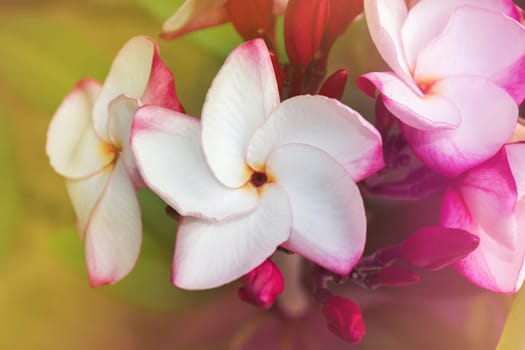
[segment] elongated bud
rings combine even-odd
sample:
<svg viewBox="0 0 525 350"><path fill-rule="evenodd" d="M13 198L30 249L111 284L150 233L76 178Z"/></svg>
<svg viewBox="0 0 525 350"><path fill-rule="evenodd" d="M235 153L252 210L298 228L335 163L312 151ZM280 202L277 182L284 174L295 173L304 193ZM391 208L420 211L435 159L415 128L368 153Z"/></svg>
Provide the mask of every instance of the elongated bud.
<svg viewBox="0 0 525 350"><path fill-rule="evenodd" d="M327 50L339 36L343 34L356 17L363 12L363 0L330 0L330 16L325 29L323 40L323 45Z"/></svg>
<svg viewBox="0 0 525 350"><path fill-rule="evenodd" d="M305 69L309 64L320 47L321 41L329 14L329 0L290 0L286 9L284 19L284 35L286 51L291 64Z"/></svg>
<svg viewBox="0 0 525 350"><path fill-rule="evenodd" d="M348 299L337 296L328 296L324 302L322 312L327 322L327 326L330 331L347 342L356 344L360 342L365 333L365 326L362 318L362 314L357 304Z"/></svg>
<svg viewBox="0 0 525 350"><path fill-rule="evenodd" d="M280 271L276 265L269 260L267 260L251 271L243 277L243 287L239 288L238 293L239 297L244 301L263 308L268 308L272 306L277 296L283 292L284 288L284 280Z"/></svg>
<svg viewBox="0 0 525 350"><path fill-rule="evenodd" d="M427 269L433 271L441 269L465 257L479 245L479 238L475 235L460 229L447 228L438 226L431 226L422 228L414 233L402 243L398 250L400 258L410 265Z"/></svg>
<svg viewBox="0 0 525 350"><path fill-rule="evenodd" d="M392 126L395 120L395 118L389 110L385 106L383 101L381 97L376 98L375 111L375 126L380 132L383 137L386 135Z"/></svg>
<svg viewBox="0 0 525 350"><path fill-rule="evenodd" d="M381 287L400 287L414 284L420 281L420 276L414 271L400 267L392 266L383 269L376 273L368 275L364 281L365 285L370 288L375 289Z"/></svg>
<svg viewBox="0 0 525 350"><path fill-rule="evenodd" d="M322 95L340 100L342 98L346 84L348 76L348 72L344 69L339 69L327 78L324 82L319 91L319 94Z"/></svg>
<svg viewBox="0 0 525 350"><path fill-rule="evenodd" d="M269 40L273 47L273 45L275 30L275 17L273 12L274 0L227 0L227 8L230 20L237 31L245 40L249 40L260 37L266 40L269 45Z"/></svg>
<svg viewBox="0 0 525 350"><path fill-rule="evenodd" d="M283 87L283 83L285 78L285 75L277 56L274 52L270 52L270 56L274 70L278 86L279 93L280 92L281 92Z"/></svg>

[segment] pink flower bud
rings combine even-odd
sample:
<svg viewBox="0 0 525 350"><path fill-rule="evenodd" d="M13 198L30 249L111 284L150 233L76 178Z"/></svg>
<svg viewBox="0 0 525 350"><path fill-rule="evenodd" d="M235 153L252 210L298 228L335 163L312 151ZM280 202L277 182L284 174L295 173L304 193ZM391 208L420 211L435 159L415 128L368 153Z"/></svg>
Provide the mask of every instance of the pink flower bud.
<svg viewBox="0 0 525 350"><path fill-rule="evenodd" d="M326 24L329 17L329 0L290 0L286 9L284 20L284 35L286 51L291 64L302 68L306 68L312 60L320 46Z"/></svg>
<svg viewBox="0 0 525 350"><path fill-rule="evenodd" d="M348 72L344 69L339 69L327 78L324 82L319 91L319 94L322 95L340 100L342 98L347 80L348 76Z"/></svg>
<svg viewBox="0 0 525 350"><path fill-rule="evenodd" d="M267 259L260 265L251 271L243 277L243 287L239 288L238 293L239 297L244 301L263 308L268 308L272 306L276 297L283 292L284 286L284 279L278 267L274 263Z"/></svg>
<svg viewBox="0 0 525 350"><path fill-rule="evenodd" d="M416 272L401 267L391 266L383 269L377 273L371 274L367 276L364 282L367 286L373 289L380 287L398 287L410 285L417 283L420 279L420 277Z"/></svg>
<svg viewBox="0 0 525 350"><path fill-rule="evenodd" d="M337 336L350 343L359 343L364 335L365 333L365 326L362 317L361 309L355 303L348 299L337 296L330 296L325 299L322 312L327 322L328 329Z"/></svg>
<svg viewBox="0 0 525 350"><path fill-rule="evenodd" d="M273 42L275 30L275 16L273 12L273 0L252 0L248 1L244 0L228 0L227 4L227 8L230 20L237 31L245 40L249 40L260 37L265 39L268 44Z"/></svg>
<svg viewBox="0 0 525 350"><path fill-rule="evenodd" d="M479 245L479 237L461 229L455 229L436 226L431 227L425 227L415 232L407 239L403 242L398 251L400 258L409 264L417 267L421 267L432 271L441 269L465 257Z"/></svg>

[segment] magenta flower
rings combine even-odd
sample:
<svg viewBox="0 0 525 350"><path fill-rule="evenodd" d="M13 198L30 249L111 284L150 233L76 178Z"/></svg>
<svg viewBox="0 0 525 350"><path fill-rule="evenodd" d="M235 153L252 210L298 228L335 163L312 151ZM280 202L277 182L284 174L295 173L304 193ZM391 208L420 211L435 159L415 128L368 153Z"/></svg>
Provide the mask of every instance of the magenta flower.
<svg viewBox="0 0 525 350"><path fill-rule="evenodd" d="M368 73L361 77L359 83L364 90L373 95L373 86L379 89L385 106L400 120L401 130L415 154L430 168L444 175L455 176L495 155L512 134L518 114L517 106L525 97L525 81L521 73L525 68L525 28L516 20L520 17L516 7L510 0L493 0L489 1L471 0L445 1L421 0L408 11L404 0L365 0L365 13L371 35L381 55L393 71Z"/></svg>
<svg viewBox="0 0 525 350"><path fill-rule="evenodd" d="M67 187L78 221L78 229L86 245L86 258L90 284L94 286L114 283L126 276L134 265L139 253L141 240L141 229L140 210L134 190L144 187L129 146L129 138L132 118L138 106L149 103L159 104L168 108L181 109L173 85L173 77L159 57L156 43L150 38L139 36L131 39L121 50L115 59L104 85L90 79L81 80L64 100L53 117L48 132L46 150L53 168L66 178Z"/></svg>
<svg viewBox="0 0 525 350"><path fill-rule="evenodd" d="M261 39L244 43L233 51L214 80L203 108L201 121L183 114L158 107L148 106L138 110L132 128L132 147L145 182L184 217L179 224L173 267L173 281L177 286L188 289L210 288L222 285L243 276L267 259L281 245L337 273L348 274L361 255L364 247L366 223L363 203L355 182L383 167L381 140L378 132L356 112L336 100L320 96L299 96L280 103L276 79L268 50Z"/></svg>
<svg viewBox="0 0 525 350"><path fill-rule="evenodd" d="M525 237L525 161L525 143L507 145L491 159L463 174L452 187L447 190L443 202L441 216L441 224L447 227L463 229L480 237L479 247L455 265L457 270L472 282L482 287L499 292L510 293L517 291L524 281Z"/></svg>

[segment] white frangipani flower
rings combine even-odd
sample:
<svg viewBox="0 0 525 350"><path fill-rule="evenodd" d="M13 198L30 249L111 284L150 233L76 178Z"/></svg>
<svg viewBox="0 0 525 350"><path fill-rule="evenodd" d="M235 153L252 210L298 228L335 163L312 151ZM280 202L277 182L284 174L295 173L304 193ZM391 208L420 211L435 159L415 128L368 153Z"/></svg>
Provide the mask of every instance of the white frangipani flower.
<svg viewBox="0 0 525 350"><path fill-rule="evenodd" d="M130 150L129 137L133 115L139 105L152 103L180 110L180 106L175 93L172 75L159 57L156 43L150 38L139 36L128 41L118 54L103 86L94 80L88 79L81 80L64 100L53 117L48 130L46 150L53 168L66 178L67 189L77 215L79 231L86 244L86 258L90 284L96 286L114 283L126 276L134 265L139 253L141 241L141 228L140 210L135 191L144 185Z"/></svg>
<svg viewBox="0 0 525 350"><path fill-rule="evenodd" d="M378 132L356 112L336 100L320 96L298 96L280 103L276 80L268 50L260 38L243 44L234 50L216 77L208 93L201 120L156 106L146 106L137 111L132 128L132 147L140 171L147 185L184 217L179 224L173 266L173 281L177 286L188 289L204 289L222 285L242 276L263 262L281 245L336 273L349 274L364 249L366 224L363 202L355 183L383 166L381 140Z"/></svg>

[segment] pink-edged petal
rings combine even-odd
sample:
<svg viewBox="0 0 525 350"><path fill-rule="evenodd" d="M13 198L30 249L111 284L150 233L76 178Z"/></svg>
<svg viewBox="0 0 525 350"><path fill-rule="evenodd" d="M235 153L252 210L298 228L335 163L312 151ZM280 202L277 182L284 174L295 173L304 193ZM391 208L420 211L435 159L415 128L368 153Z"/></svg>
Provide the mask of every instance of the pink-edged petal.
<svg viewBox="0 0 525 350"><path fill-rule="evenodd" d="M358 83L363 91L370 91L369 83L373 84L381 93L384 104L388 110L404 123L418 129L427 130L446 128L453 128L459 125L461 121L460 111L445 96L438 94L432 94L420 95L416 93L394 74L386 72L374 72L363 75L359 78Z"/></svg>
<svg viewBox="0 0 525 350"><path fill-rule="evenodd" d="M404 0L364 0L364 11L371 36L379 52L385 61L399 77L415 90L416 89L412 82L411 75L411 67L409 67L405 58L403 46L401 39L401 29L407 15L407 8Z"/></svg>
<svg viewBox="0 0 525 350"><path fill-rule="evenodd" d="M137 111L132 128L132 147L139 168L146 183L154 191L181 214L220 220L251 211L258 205L258 195L256 190L250 186L238 189L227 188L214 177L206 163L200 142L201 128L198 120L174 111L155 106L145 106Z"/></svg>
<svg viewBox="0 0 525 350"><path fill-rule="evenodd" d="M92 125L91 114L94 101L100 90L100 84L94 80L86 79L78 82L74 88L66 97L56 112L50 124L47 135L46 152L54 169L60 174L69 178L82 178L93 174L99 171L111 162L114 157L112 153L107 151L105 144L95 133Z"/></svg>
<svg viewBox="0 0 525 350"><path fill-rule="evenodd" d="M110 141L118 152L125 165L128 174L136 189L140 189L147 188L139 172L131 149L130 142L131 125L133 120L134 115L138 107L136 99L122 95L111 101L109 108L108 132Z"/></svg>
<svg viewBox="0 0 525 350"><path fill-rule="evenodd" d="M299 96L287 100L280 104L261 128L256 131L249 144L247 158L250 165L256 170L264 171L266 159L273 150L285 144L294 143L306 144L320 149L327 153L344 167L356 182L373 173L384 166L382 154L382 142L378 131L363 118L360 114L336 100L321 96Z"/></svg>
<svg viewBox="0 0 525 350"><path fill-rule="evenodd" d="M160 35L164 39L172 39L190 32L212 26L221 24L227 22L229 18L226 6L227 0L186 0L176 12L176 13L165 21L162 27L162 31Z"/></svg>
<svg viewBox="0 0 525 350"><path fill-rule="evenodd" d="M93 111L94 128L100 136L104 138L108 137L107 127L108 123L109 104L115 98L123 94L128 97L140 99L143 95L149 82L156 43L151 38L144 36L136 36L129 40L121 49L113 62L108 75L104 83L102 90L95 103Z"/></svg>
<svg viewBox="0 0 525 350"><path fill-rule="evenodd" d="M111 176L113 167L109 165L106 168L88 177L77 179L67 179L66 183L66 187L76 215L77 221L77 227L80 235L84 239L85 233L86 225L90 218L94 209L104 192Z"/></svg>
<svg viewBox="0 0 525 350"><path fill-rule="evenodd" d="M416 81L434 81L440 78L456 75L462 75L469 74L484 77L491 80L500 79L510 69L514 71L523 71L523 69L514 65L518 62L522 68L525 63L522 58L525 54L525 28L516 21L504 15L484 9L469 7L465 7L455 10L442 34L421 51L418 57L416 69L414 74Z"/></svg>
<svg viewBox="0 0 525 350"><path fill-rule="evenodd" d="M261 126L269 114L279 103L279 95L275 75L269 53L262 39L256 39L242 44L233 51L217 75L208 93L202 112L202 142L207 161L215 176L225 185L229 187L239 187L245 184L250 176L246 162L246 150L249 140L257 128Z"/></svg>
<svg viewBox="0 0 525 350"><path fill-rule="evenodd" d="M134 266L140 252L142 226L140 210L133 185L129 179L123 162L118 160L110 176L109 181L87 224L85 233L86 257L90 284L95 287L114 283L120 280L128 274Z"/></svg>
<svg viewBox="0 0 525 350"><path fill-rule="evenodd" d="M340 274L348 274L362 254L365 242L366 222L363 202L357 186L342 166L327 154L320 150L310 146L298 144L288 144L277 149L270 155L267 165L267 169L274 181L284 188L290 200L293 216L293 226L290 238L286 243L286 247L330 270Z"/></svg>
<svg viewBox="0 0 525 350"><path fill-rule="evenodd" d="M515 19L519 17L516 7L511 0L460 0L446 1L422 0L412 7L409 12L403 25L401 32L406 58L409 66L415 67L418 53L433 39L437 37L445 28L450 18L457 9L466 6L476 7L507 15Z"/></svg>
<svg viewBox="0 0 525 350"><path fill-rule="evenodd" d="M516 184L518 198L523 200L525 197L525 143L519 143L517 144L506 145L505 148L508 162L512 172L512 174Z"/></svg>
<svg viewBox="0 0 525 350"><path fill-rule="evenodd" d="M230 282L247 273L259 265L274 252L279 245L288 239L292 222L292 214L289 201L285 191L276 184L267 184L263 191L259 205L255 210L247 215L217 222L190 217L185 217L180 224L177 236L172 279L174 284L185 289L204 289L216 287Z"/></svg>
<svg viewBox="0 0 525 350"><path fill-rule="evenodd" d="M429 167L439 173L449 176L455 176L472 167L492 157L510 137L514 129L518 115L518 110L512 98L502 89L483 78L462 76L445 79L437 83L432 90L452 101L461 113L461 123L457 128L425 131L412 128L406 125L401 125L401 129L410 146L416 155Z"/></svg>
<svg viewBox="0 0 525 350"><path fill-rule="evenodd" d="M490 160L466 173L454 188L449 189L444 197L441 213L441 224L447 227L463 229L478 236L481 240L478 248L464 259L456 264L456 268L467 278L478 285L491 290L508 293L516 291L523 281L522 271L523 259L525 251L525 237L523 237L523 228L520 224L520 216L524 213L522 204L516 202L516 188L505 154L503 150Z"/></svg>

